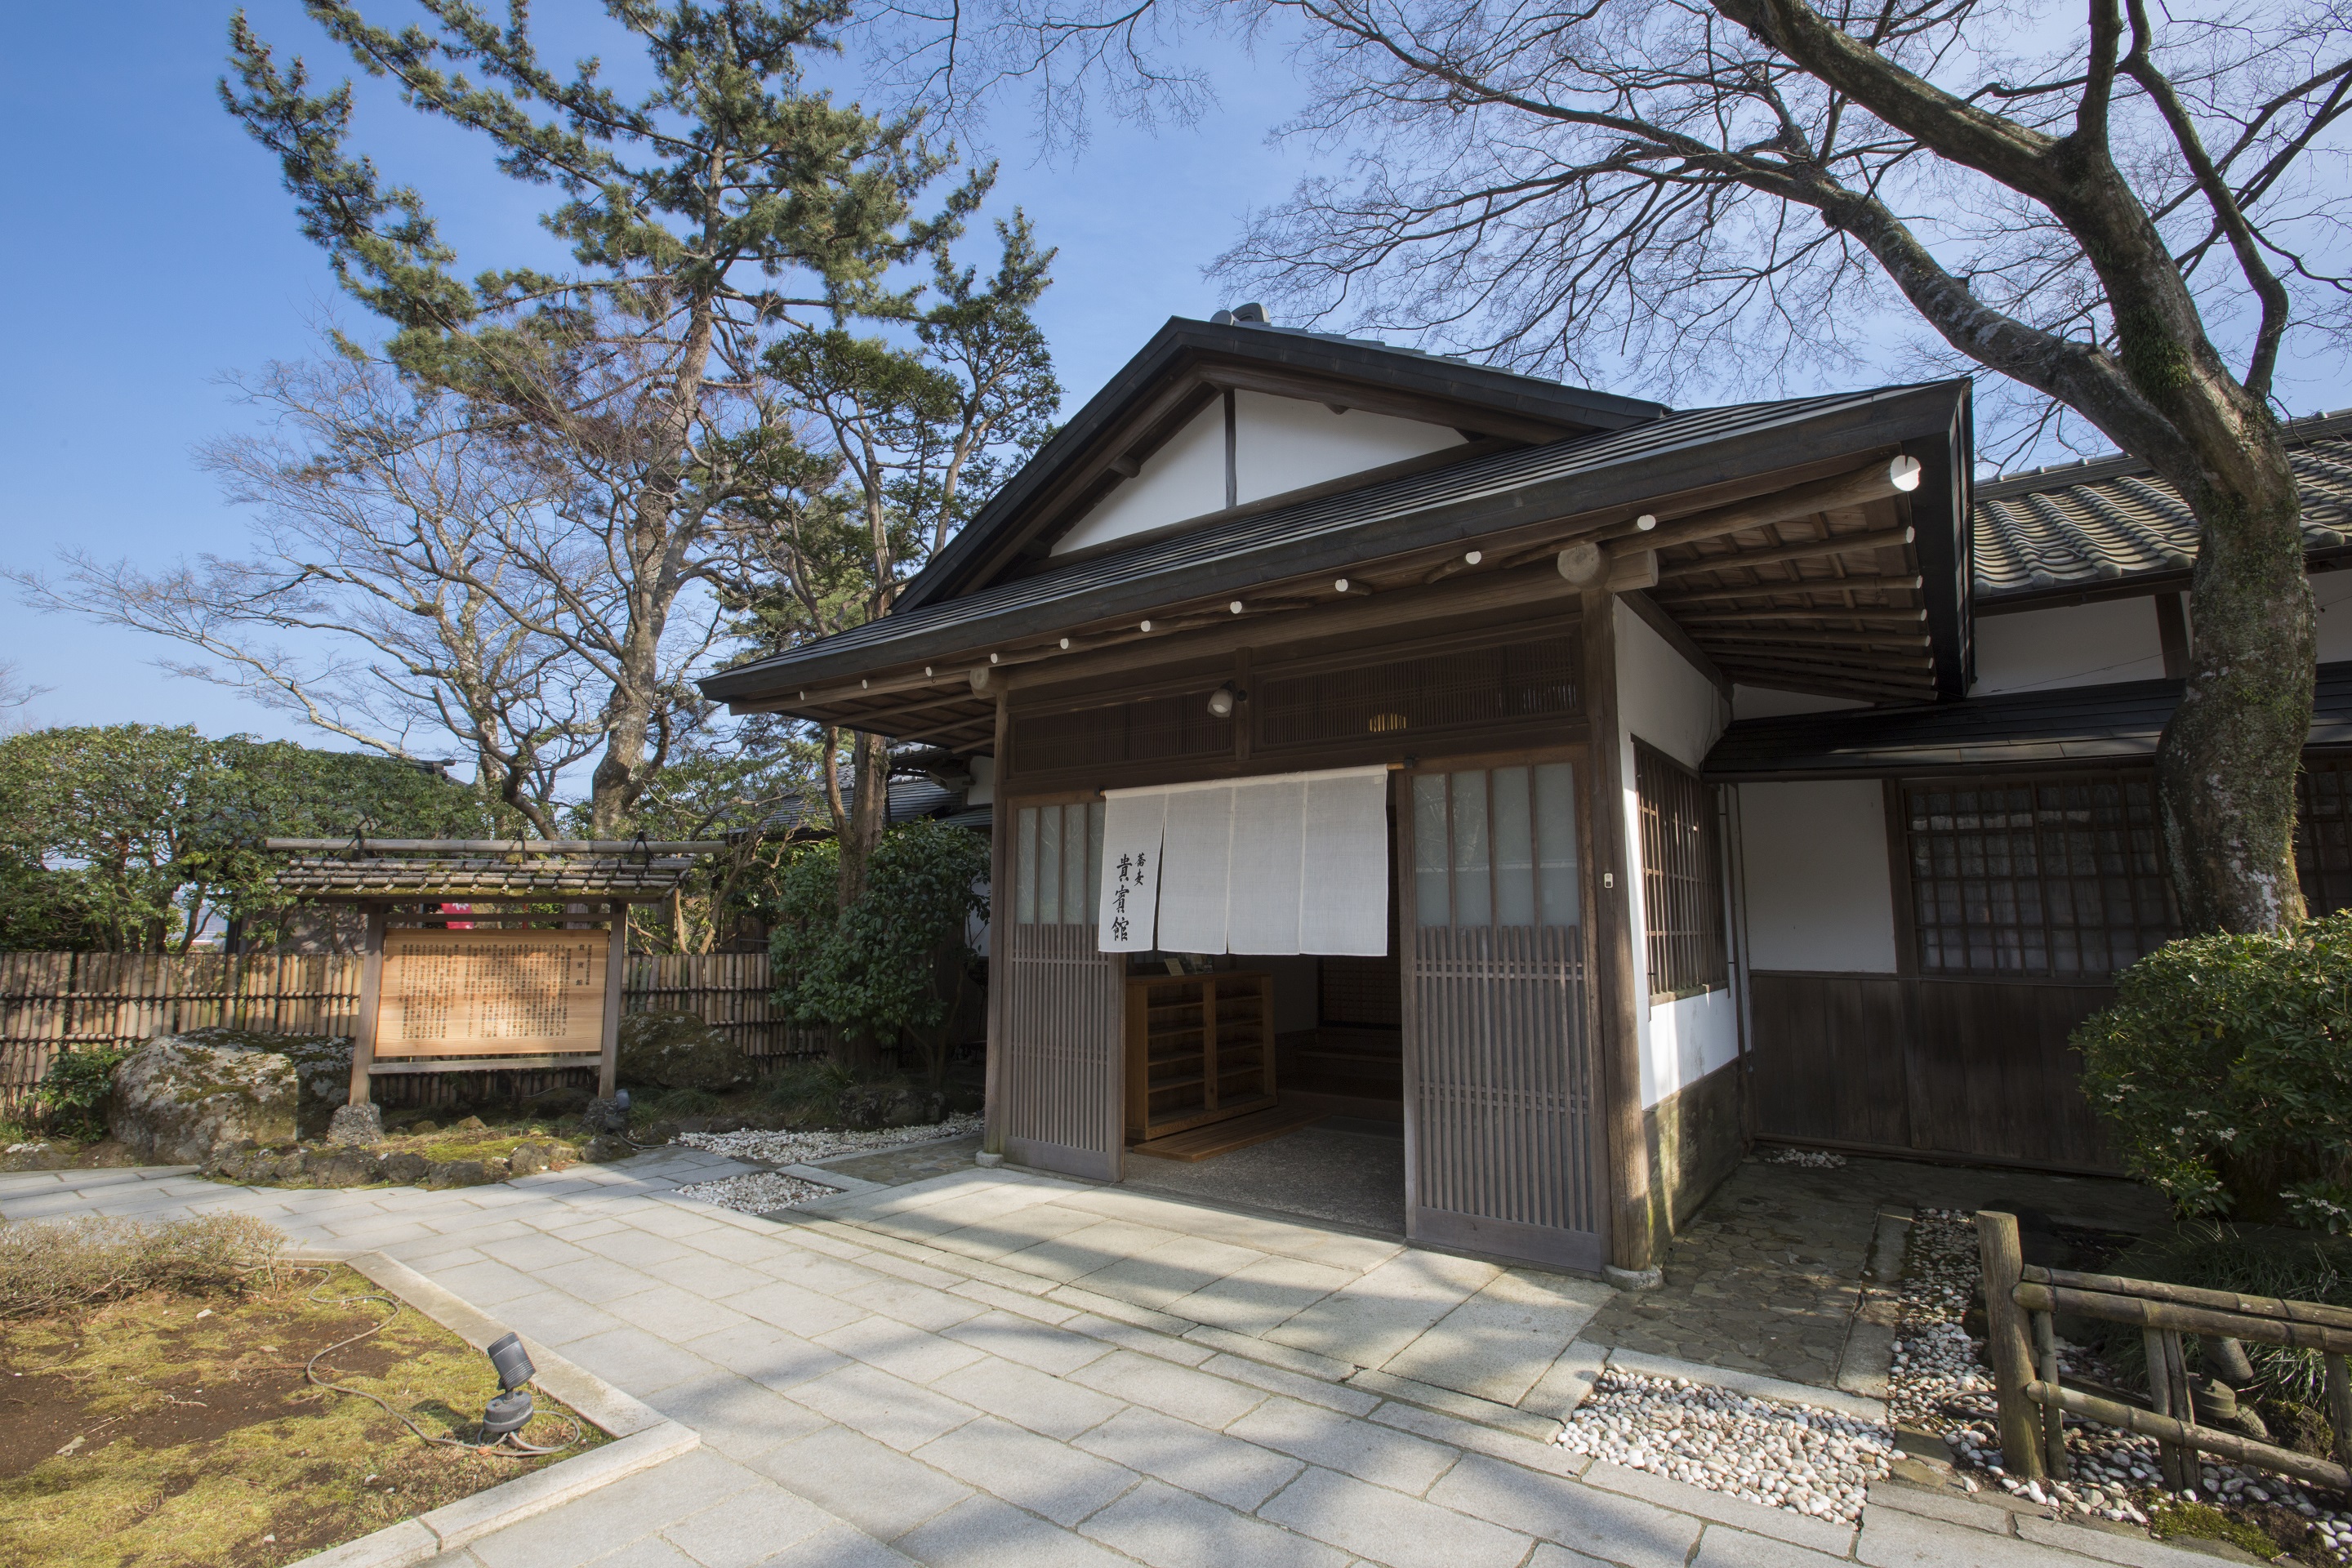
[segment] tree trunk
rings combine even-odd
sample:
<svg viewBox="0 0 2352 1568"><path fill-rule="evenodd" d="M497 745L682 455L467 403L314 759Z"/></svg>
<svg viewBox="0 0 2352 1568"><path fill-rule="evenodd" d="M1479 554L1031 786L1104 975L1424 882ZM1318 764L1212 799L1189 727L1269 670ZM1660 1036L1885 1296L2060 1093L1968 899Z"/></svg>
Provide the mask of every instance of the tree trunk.
<svg viewBox="0 0 2352 1568"><path fill-rule="evenodd" d="M860 731L854 735L851 768L851 798L847 804L848 820L840 840L840 907L846 910L865 890L871 856L880 841L887 818L888 742L882 738Z"/></svg>
<svg viewBox="0 0 2352 1568"><path fill-rule="evenodd" d="M2204 451L2200 482L2182 486L2202 531L2191 588L2192 651L2184 697L2164 733L2157 763L2162 827L2181 921L2189 931L2265 932L2303 916L2305 909L2294 866L2295 781L2312 718L2315 661L2315 611L2306 575L2299 496L2275 427L2230 451Z"/></svg>

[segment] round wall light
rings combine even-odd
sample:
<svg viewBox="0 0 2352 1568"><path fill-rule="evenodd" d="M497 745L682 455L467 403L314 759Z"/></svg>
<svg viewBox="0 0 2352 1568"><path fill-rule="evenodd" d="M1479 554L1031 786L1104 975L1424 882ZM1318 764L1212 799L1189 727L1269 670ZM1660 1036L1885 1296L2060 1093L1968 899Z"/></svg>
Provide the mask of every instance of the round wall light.
<svg viewBox="0 0 2352 1568"><path fill-rule="evenodd" d="M1234 712L1239 693L1230 682L1221 686L1210 694L1207 705L1210 714L1220 719L1230 718Z"/></svg>

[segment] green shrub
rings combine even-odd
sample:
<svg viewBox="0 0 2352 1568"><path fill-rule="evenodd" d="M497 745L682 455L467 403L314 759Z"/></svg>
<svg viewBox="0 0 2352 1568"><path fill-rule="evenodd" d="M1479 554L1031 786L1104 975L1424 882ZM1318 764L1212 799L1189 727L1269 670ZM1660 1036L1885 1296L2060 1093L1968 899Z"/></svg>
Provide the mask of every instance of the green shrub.
<svg viewBox="0 0 2352 1568"><path fill-rule="evenodd" d="M2072 1039L2084 1058L2084 1091L2112 1129L2126 1171L2167 1192L2182 1215L2283 1221L2333 1235L2352 1230L2352 910L2270 934L2200 936L2168 943L2122 972L2115 1003L2077 1027Z"/></svg>
<svg viewBox="0 0 2352 1568"><path fill-rule="evenodd" d="M2121 1276L2248 1295L2352 1307L2352 1239L2284 1228L2190 1221L2170 1233L2145 1238L2108 1264L2105 1270ZM2325 1370L2321 1354L2248 1341L2244 1344L2263 1395L2296 1405L2317 1406L2324 1403ZM2121 1371L2144 1376L2145 1352L2138 1325L2098 1323L2087 1326L2103 1356ZM2187 1342L2193 1357L2197 1341Z"/></svg>
<svg viewBox="0 0 2352 1568"><path fill-rule="evenodd" d="M667 1089L651 1098L644 1107L653 1115L670 1118L706 1115L718 1110L722 1103L719 1097L707 1089L689 1086Z"/></svg>
<svg viewBox="0 0 2352 1568"><path fill-rule="evenodd" d="M117 1218L89 1217L68 1221L0 1221L0 1320L79 1308L158 1288L199 1292L236 1288L255 1271L273 1265L286 1239L279 1231L248 1215L215 1215L154 1225Z"/></svg>
<svg viewBox="0 0 2352 1568"><path fill-rule="evenodd" d="M129 1056L129 1051L104 1047L61 1051L51 1061L33 1097L42 1110L44 1121L51 1131L64 1136L90 1139L103 1135L106 1124L106 1110L116 1068Z"/></svg>
<svg viewBox="0 0 2352 1568"><path fill-rule="evenodd" d="M853 1075L841 1066L825 1059L787 1062L771 1073L762 1088L771 1103L807 1123L838 1121L840 1096L856 1083Z"/></svg>
<svg viewBox="0 0 2352 1568"><path fill-rule="evenodd" d="M846 910L838 907L839 845L829 839L797 851L780 879L772 946L779 1009L799 1023L828 1026L887 1047L906 1039L921 1054L931 1088L944 1084L958 1006L976 982L978 959L965 940L969 923L987 914L988 840L973 833L919 818L886 831L869 861L865 893Z"/></svg>

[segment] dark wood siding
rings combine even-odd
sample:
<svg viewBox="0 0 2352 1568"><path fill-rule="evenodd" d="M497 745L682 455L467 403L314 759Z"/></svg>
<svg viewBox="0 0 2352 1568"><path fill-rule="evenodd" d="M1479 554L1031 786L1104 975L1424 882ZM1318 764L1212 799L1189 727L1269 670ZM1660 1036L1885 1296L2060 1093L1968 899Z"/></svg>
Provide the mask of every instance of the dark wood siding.
<svg viewBox="0 0 2352 1568"><path fill-rule="evenodd" d="M1901 1153L1931 1152L2062 1169L2113 1170L2116 1163L2079 1086L2080 1059L2067 1043L2074 1026L2113 997L2109 984L1759 972L1751 976L1752 1068L1759 1137Z"/></svg>

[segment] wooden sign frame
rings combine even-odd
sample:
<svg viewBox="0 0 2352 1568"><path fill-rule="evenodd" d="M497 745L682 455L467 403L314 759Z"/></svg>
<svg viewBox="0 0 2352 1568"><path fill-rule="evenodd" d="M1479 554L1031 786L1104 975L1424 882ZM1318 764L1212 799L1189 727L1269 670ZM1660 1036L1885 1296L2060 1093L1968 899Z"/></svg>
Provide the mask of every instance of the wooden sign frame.
<svg viewBox="0 0 2352 1568"><path fill-rule="evenodd" d="M386 904L368 906L358 1019L349 1088L350 1103L367 1104L373 1078L393 1074L595 1067L599 1096L611 1097L616 1087L617 1047L627 954L627 902L611 900L598 911L593 906L569 905L560 914L548 911L543 901L489 904L476 900L465 912L422 912ZM547 946L598 936L605 943L595 1050L499 1052L499 1046L520 1043L513 1037L460 1036L457 1049L409 1054L407 1060L379 1060L388 1000L385 988L388 933L413 930L463 940L434 944L455 955L469 947L493 944L501 934L519 939L554 938Z"/></svg>

